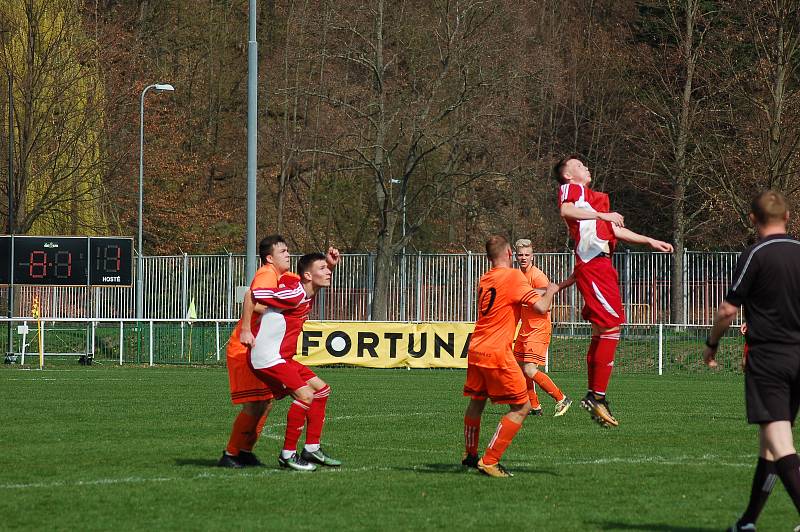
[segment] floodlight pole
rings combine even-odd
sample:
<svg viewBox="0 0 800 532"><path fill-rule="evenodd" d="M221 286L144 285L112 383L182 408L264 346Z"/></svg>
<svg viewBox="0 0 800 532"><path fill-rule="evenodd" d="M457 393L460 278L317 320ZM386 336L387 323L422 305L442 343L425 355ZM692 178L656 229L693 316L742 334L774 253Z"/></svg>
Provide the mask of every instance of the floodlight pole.
<svg viewBox="0 0 800 532"><path fill-rule="evenodd" d="M7 260L11 263L13 254L14 214L14 175L13 171L14 141L14 111L13 88L13 78L10 69L7 73L8 79L8 181L7 189L8 199L8 234L12 236L11 252ZM7 343L6 362L14 361L14 357L12 323L14 304L13 264L9 265L10 281L8 288L7 307L7 317L9 318L7 332Z"/></svg>
<svg viewBox="0 0 800 532"><path fill-rule="evenodd" d="M136 281L136 311L137 327L139 326L138 321L142 319L143 309L143 283L142 264L143 240L142 235L143 213L143 175L144 161L143 157L144 141L144 101L146 93L150 89L154 89L159 92L174 92L174 87L170 84L157 83L146 86L141 93L140 104L140 140L138 194L138 201L137 258Z"/></svg>
<svg viewBox="0 0 800 532"><path fill-rule="evenodd" d="M249 0L249 30L248 53L248 105L247 138L247 181L246 266L246 280L248 284L255 274L256 268L256 208L257 190L256 183L257 161L257 116L258 108L257 104L258 96L257 88L258 70L258 48L256 36L256 0Z"/></svg>

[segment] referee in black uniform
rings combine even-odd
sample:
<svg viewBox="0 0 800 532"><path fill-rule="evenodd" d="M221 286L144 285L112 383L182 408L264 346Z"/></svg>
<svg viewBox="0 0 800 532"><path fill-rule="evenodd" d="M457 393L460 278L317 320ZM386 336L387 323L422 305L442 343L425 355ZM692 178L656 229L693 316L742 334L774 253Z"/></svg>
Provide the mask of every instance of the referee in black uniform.
<svg viewBox="0 0 800 532"><path fill-rule="evenodd" d="M760 450L748 507L730 530L755 530L755 523L778 476L800 512L800 460L793 444L792 427L800 406L800 241L785 234L789 215L784 197L775 191L765 191L752 200L750 218L758 233L759 240L739 257L728 293L716 312L704 353L704 361L711 367L717 367L715 357L719 341L736 317L739 307L743 305L747 324L746 340L750 350L745 364L745 388L747 421L760 426Z"/></svg>

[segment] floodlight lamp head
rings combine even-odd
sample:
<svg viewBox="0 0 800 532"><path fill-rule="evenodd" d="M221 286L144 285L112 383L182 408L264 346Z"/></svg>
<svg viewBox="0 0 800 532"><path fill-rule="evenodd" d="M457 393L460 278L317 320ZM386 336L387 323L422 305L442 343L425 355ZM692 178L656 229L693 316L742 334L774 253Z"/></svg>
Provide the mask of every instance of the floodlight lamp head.
<svg viewBox="0 0 800 532"><path fill-rule="evenodd" d="M154 88L158 91L164 91L171 92L175 91L175 88L170 84L155 84Z"/></svg>

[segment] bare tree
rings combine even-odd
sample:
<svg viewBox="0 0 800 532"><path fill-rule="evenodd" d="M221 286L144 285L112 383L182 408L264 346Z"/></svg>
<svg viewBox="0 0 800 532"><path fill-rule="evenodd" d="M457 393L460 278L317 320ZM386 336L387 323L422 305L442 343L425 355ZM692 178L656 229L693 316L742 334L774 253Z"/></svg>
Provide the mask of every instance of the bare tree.
<svg viewBox="0 0 800 532"><path fill-rule="evenodd" d="M102 130L104 103L103 92L94 69L92 42L80 32L80 17L74 2L27 0L13 5L7 13L10 30L3 39L0 57L4 70L10 73L15 81L14 88L17 144L14 183L14 210L15 226L19 232L64 233L71 234L103 230L106 224L100 206L103 170L106 160L101 148L100 134Z"/></svg>

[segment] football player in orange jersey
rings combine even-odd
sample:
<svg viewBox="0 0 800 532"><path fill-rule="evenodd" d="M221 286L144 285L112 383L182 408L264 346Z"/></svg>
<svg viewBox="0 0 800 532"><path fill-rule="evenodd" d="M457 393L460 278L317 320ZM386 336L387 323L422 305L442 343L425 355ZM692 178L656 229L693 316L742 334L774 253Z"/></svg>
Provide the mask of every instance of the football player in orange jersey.
<svg viewBox="0 0 800 532"><path fill-rule="evenodd" d="M559 290L556 284L548 285L543 294L532 288L523 274L512 266L512 251L508 240L495 234L486 241L486 253L493 267L480 278L477 295L478 316L468 349L468 364L464 395L470 397L464 420L465 452L462 465L476 467L486 475L500 478L513 476L498 462L531 409L525 377L512 352L512 344L522 305L532 306L534 310L542 314L549 310L553 296ZM481 418L487 399L491 399L494 404L509 404L509 411L501 420L482 458L477 457Z"/></svg>
<svg viewBox="0 0 800 532"><path fill-rule="evenodd" d="M564 394L552 380L538 367L545 365L551 337L552 326L549 313L543 314L535 312L529 307L523 307L521 314L521 326L514 345L514 354L525 375L532 409L530 415L542 415L542 409L534 387L537 385L548 393L556 401L554 417L563 416L572 404L572 400ZM533 265L533 243L527 239L520 239L515 242L515 254L519 268L533 288L545 289L550 283L548 277L539 269ZM559 290L572 284L570 279L559 285Z"/></svg>

